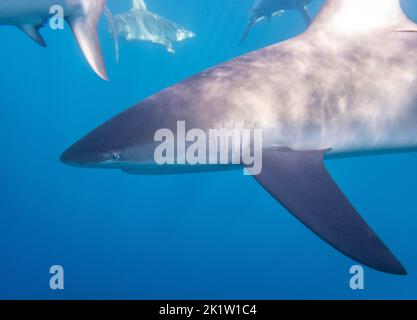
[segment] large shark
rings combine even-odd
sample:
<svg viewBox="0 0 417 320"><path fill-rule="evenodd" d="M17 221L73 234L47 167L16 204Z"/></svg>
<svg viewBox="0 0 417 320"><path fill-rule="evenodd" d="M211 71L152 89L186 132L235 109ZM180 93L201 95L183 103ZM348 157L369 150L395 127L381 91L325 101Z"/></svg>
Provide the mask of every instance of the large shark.
<svg viewBox="0 0 417 320"><path fill-rule="evenodd" d="M173 42L180 42L195 37L194 33L156 14L149 11L144 0L132 0L132 8L127 12L113 16L107 8L106 12L109 22L109 29L114 34L117 60L119 55L119 50L118 39L130 42L137 41L143 41L163 45L169 53L174 53Z"/></svg>
<svg viewBox="0 0 417 320"><path fill-rule="evenodd" d="M374 269L393 274L406 274L406 270L361 217L325 169L322 159L417 150L417 25L406 17L398 0L327 0L316 19L304 33L293 39L242 56L196 75L149 98L105 123L77 142L62 154L61 160L72 166L120 169L133 174L164 174L228 169L226 165L213 166L169 165L159 166L154 159L155 133L162 127L176 132L177 120L185 121L189 129L231 128L237 125L263 129L263 171L254 177L266 190L298 219L320 237L349 257Z"/></svg>
<svg viewBox="0 0 417 320"><path fill-rule="evenodd" d="M104 6L105 0L0 0L0 26L5 25L11 25L19 28L40 45L45 47L46 43L39 32L39 29L43 27L51 17L51 8L59 6L64 10L65 19L71 27L76 38L88 62L95 72L102 78L107 80L107 75L101 52L97 31L97 24Z"/></svg>
<svg viewBox="0 0 417 320"><path fill-rule="evenodd" d="M270 20L273 16L280 15L286 11L291 10L297 10L302 16L307 25L311 24L311 19L307 8L307 4L313 0L255 0L255 1L250 11L250 18L249 23L245 32L240 42L241 45L246 39L252 29L256 23L266 18Z"/></svg>

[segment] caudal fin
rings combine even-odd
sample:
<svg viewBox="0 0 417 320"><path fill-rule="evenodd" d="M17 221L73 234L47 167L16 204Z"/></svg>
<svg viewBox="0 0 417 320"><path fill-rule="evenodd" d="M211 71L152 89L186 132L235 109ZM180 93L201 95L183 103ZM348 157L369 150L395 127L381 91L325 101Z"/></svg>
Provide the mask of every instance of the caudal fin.
<svg viewBox="0 0 417 320"><path fill-rule="evenodd" d="M72 29L74 34L83 53L93 70L104 80L108 80L108 77L102 55L97 29L98 22L103 10L105 4L105 0L80 0L82 8L82 14L68 17L67 20Z"/></svg>

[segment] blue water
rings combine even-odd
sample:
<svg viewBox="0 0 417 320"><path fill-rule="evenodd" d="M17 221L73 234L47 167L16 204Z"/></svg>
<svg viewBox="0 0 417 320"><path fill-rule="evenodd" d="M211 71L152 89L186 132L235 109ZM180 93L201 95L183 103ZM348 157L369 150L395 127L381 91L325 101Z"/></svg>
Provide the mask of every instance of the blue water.
<svg viewBox="0 0 417 320"><path fill-rule="evenodd" d="M235 172L153 177L129 176L117 171L84 170L66 166L57 161L61 152L83 135L104 121L146 97L195 73L245 53L291 37L303 31L304 21L294 12L259 24L241 48L237 44L246 26L251 0L147 0L150 9L194 31L197 38L176 45L177 55L168 55L163 48L149 44L122 45L120 64L114 62L113 43L103 19L100 26L101 39L111 80L108 84L98 79L85 63L69 29L62 31L43 30L49 49L40 48L19 31L10 27L0 28L0 178L0 298L65 299L105 298L148 299L192 299L227 298L242 299L337 298L348 299L393 298L417 298L417 154L407 154L327 161L326 166L361 213L408 269L409 276L399 277L365 269L365 291L352 291L349 287L349 268L355 263L325 244L292 217L251 178ZM65 290L52 292L49 287L49 267L58 264L65 268ZM417 1L404 1L408 14L417 20ZM110 7L115 10L129 7L129 1L108 0ZM313 13L317 12L322 2L318 0L310 7Z"/></svg>

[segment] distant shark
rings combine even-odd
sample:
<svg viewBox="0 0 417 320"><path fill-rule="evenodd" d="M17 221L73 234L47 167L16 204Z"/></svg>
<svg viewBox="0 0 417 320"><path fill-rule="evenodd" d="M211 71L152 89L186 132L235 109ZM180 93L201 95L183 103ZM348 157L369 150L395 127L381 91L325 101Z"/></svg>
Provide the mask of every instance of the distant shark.
<svg viewBox="0 0 417 320"><path fill-rule="evenodd" d="M46 43L39 32L39 29L43 27L51 17L50 9L54 6L59 5L64 9L65 19L71 27L76 38L88 62L94 71L103 79L107 80L107 75L101 52L97 31L97 24L103 9L105 0L0 0L0 26L7 25L15 26L19 28L40 45L45 47Z"/></svg>
<svg viewBox="0 0 417 320"><path fill-rule="evenodd" d="M280 15L288 10L296 10L300 12L303 18L307 25L311 24L311 19L307 9L307 4L313 0L255 0L254 4L251 9L250 15L250 19L249 24L239 44L243 44L253 27L256 23L266 18L270 20L272 16Z"/></svg>
<svg viewBox="0 0 417 320"><path fill-rule="evenodd" d="M349 257L374 269L393 274L406 275L406 270L358 213L325 169L323 159L417 150L417 25L407 18L401 8L399 0L327 0L318 16L305 33L288 41L253 52L198 74L149 98L105 123L73 145L61 155L61 160L70 165L83 167L120 169L130 174L167 174L232 169L226 165L213 166L171 165L158 166L154 158L154 134L163 127L176 132L177 120L185 121L188 127L206 131L212 128L229 128L239 125L263 129L263 171L254 177L268 192L299 220L321 238Z"/></svg>
<svg viewBox="0 0 417 320"><path fill-rule="evenodd" d="M106 10L106 14L109 19L109 23L110 31L113 33L116 40L116 49L117 61L119 54L119 47L117 39L121 39L129 42L134 41L144 41L162 45L163 45L169 53L174 53L173 42L180 42L195 37L194 33L156 14L149 11L144 0L132 0L132 7L128 12L112 16L109 10Z"/></svg>

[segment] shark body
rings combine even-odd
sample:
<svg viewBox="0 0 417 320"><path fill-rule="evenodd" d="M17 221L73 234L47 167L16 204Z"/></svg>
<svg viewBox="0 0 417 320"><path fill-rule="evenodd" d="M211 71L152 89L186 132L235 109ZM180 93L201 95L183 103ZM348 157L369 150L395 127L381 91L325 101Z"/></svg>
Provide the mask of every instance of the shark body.
<svg viewBox="0 0 417 320"><path fill-rule="evenodd" d="M183 41L195 37L194 33L161 16L149 11L147 6L144 0L133 0L131 9L127 12L113 15L107 7L105 12L108 19L110 32L112 33L115 41L116 55L116 61L119 61L119 39L127 42L142 41L157 44L164 46L169 53L175 53L173 43Z"/></svg>
<svg viewBox="0 0 417 320"><path fill-rule="evenodd" d="M93 70L102 78L107 80L107 75L101 52L97 31L97 24L103 9L105 0L0 0L0 26L11 25L19 28L40 45L45 47L46 43L39 31L48 21L52 15L50 11L54 6L60 6L64 11L64 18L71 27L80 47Z"/></svg>
<svg viewBox="0 0 417 320"><path fill-rule="evenodd" d="M132 0L132 8L127 12L112 16L108 10L107 15L109 19L109 27L116 40L116 55L118 61L119 51L118 39L129 42L140 41L149 42L164 46L168 52L175 53L173 45L174 42L180 42L195 37L194 33L184 28L169 20L149 11L144 0Z"/></svg>
<svg viewBox="0 0 417 320"><path fill-rule="evenodd" d="M405 16L398 0L327 0L319 15L306 32L295 38L242 56L196 75L145 100L103 124L62 153L61 161L79 167L120 169L130 174L167 174L214 170L212 166L159 166L154 160L155 132L165 127L176 133L177 121L185 121L189 129L196 128L207 131L211 128L233 128L237 126L259 128L263 130L263 170L255 178L268 192L299 220L321 238L349 257L374 269L393 274L406 274L405 268L401 264L361 217L325 169L323 159L337 157L406 151L416 151L417 145L417 26ZM217 169L222 170L229 167L219 165Z"/></svg>
<svg viewBox="0 0 417 320"><path fill-rule="evenodd" d="M311 19L307 9L307 4L313 0L255 0L255 1L250 11L250 18L249 23L245 32L240 42L241 44L245 41L249 34L252 29L256 23L264 19L270 20L273 16L280 15L286 11L291 10L297 10L302 16L307 25L311 24Z"/></svg>

